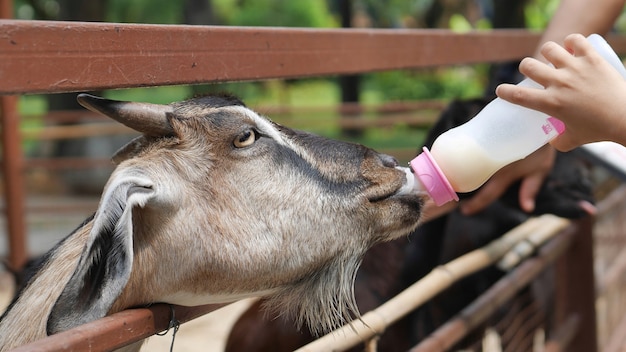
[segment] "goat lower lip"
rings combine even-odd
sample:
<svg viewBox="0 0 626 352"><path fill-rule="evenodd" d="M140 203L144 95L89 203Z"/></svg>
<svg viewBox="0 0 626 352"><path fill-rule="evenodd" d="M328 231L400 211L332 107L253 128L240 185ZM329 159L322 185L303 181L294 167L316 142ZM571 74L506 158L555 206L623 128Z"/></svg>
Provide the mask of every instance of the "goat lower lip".
<svg viewBox="0 0 626 352"><path fill-rule="evenodd" d="M389 194L385 195L376 197L368 198L369 202L374 203L390 198L393 194Z"/></svg>
<svg viewBox="0 0 626 352"><path fill-rule="evenodd" d="M389 199L401 199L403 200L416 199L420 198L418 194L411 194L401 193L400 188L393 192L375 197L369 198L367 199L372 203L378 202Z"/></svg>
<svg viewBox="0 0 626 352"><path fill-rule="evenodd" d="M399 194L395 193L383 197L379 197L370 199L370 203L375 204L378 202L389 200L387 201L400 204L403 206L407 206L415 211L419 213L422 210L424 199L425 198L417 194L409 195L411 194Z"/></svg>

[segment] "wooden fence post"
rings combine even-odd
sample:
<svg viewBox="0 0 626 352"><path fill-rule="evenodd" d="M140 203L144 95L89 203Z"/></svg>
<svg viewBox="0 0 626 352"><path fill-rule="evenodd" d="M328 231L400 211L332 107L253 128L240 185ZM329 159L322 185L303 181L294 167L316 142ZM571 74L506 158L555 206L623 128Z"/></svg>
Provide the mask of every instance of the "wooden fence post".
<svg viewBox="0 0 626 352"><path fill-rule="evenodd" d="M26 234L23 174L23 157L19 132L19 119L17 115L17 96L0 96L0 114L2 133L2 170L4 177L4 192L9 250L8 264L14 270L21 269L27 260L25 238ZM13 8L11 0L0 0L0 18L8 19L13 17Z"/></svg>
<svg viewBox="0 0 626 352"><path fill-rule="evenodd" d="M561 297L563 301L557 301L555 309L557 327L567 321L571 314L576 314L580 319L580 324L577 332L566 351L579 352L594 352L598 351L596 324L595 297L595 283L593 253L593 228L594 218L590 216L577 222L578 231L569 249L557 263L556 268L557 289L556 297Z"/></svg>
<svg viewBox="0 0 626 352"><path fill-rule="evenodd" d="M9 247L9 252L8 263L12 270L17 270L21 269L27 260L26 249L25 200L24 202L25 195L23 179L23 156L21 146L21 141L19 131L19 119L17 115L17 96L0 96L0 115L2 127L2 170L4 177L4 189L5 209Z"/></svg>

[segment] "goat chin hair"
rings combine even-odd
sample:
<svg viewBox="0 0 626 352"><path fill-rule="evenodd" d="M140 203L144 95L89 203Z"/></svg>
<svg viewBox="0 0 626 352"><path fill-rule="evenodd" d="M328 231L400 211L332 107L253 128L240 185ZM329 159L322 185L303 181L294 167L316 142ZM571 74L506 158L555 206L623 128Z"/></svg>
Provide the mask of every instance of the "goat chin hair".
<svg viewBox="0 0 626 352"><path fill-rule="evenodd" d="M354 283L361 261L361 257L351 257L349 258L336 258L317 273L296 285L283 289L265 300L263 306L267 314L274 316L285 315L290 318L294 318L299 329L306 325L313 335L320 336L342 326L356 318L360 317L354 294Z"/></svg>

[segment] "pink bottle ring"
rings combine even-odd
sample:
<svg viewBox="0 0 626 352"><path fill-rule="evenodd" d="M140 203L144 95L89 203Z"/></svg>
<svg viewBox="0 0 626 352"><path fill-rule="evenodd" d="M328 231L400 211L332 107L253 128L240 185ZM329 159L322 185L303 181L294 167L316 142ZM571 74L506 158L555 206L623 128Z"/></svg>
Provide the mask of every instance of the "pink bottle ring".
<svg viewBox="0 0 626 352"><path fill-rule="evenodd" d="M428 149L425 146L422 153L409 162L411 168L418 179L438 207L452 200L458 201L459 200L458 196L452 187L450 183L432 156Z"/></svg>

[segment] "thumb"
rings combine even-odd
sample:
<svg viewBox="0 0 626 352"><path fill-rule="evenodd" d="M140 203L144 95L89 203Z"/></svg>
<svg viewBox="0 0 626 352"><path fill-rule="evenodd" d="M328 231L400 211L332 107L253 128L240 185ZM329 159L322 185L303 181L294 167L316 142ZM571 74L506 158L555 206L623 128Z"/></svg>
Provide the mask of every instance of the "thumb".
<svg viewBox="0 0 626 352"><path fill-rule="evenodd" d="M567 132L564 133L556 137L549 142L554 148L562 152L567 152L577 147L580 144L573 140Z"/></svg>

